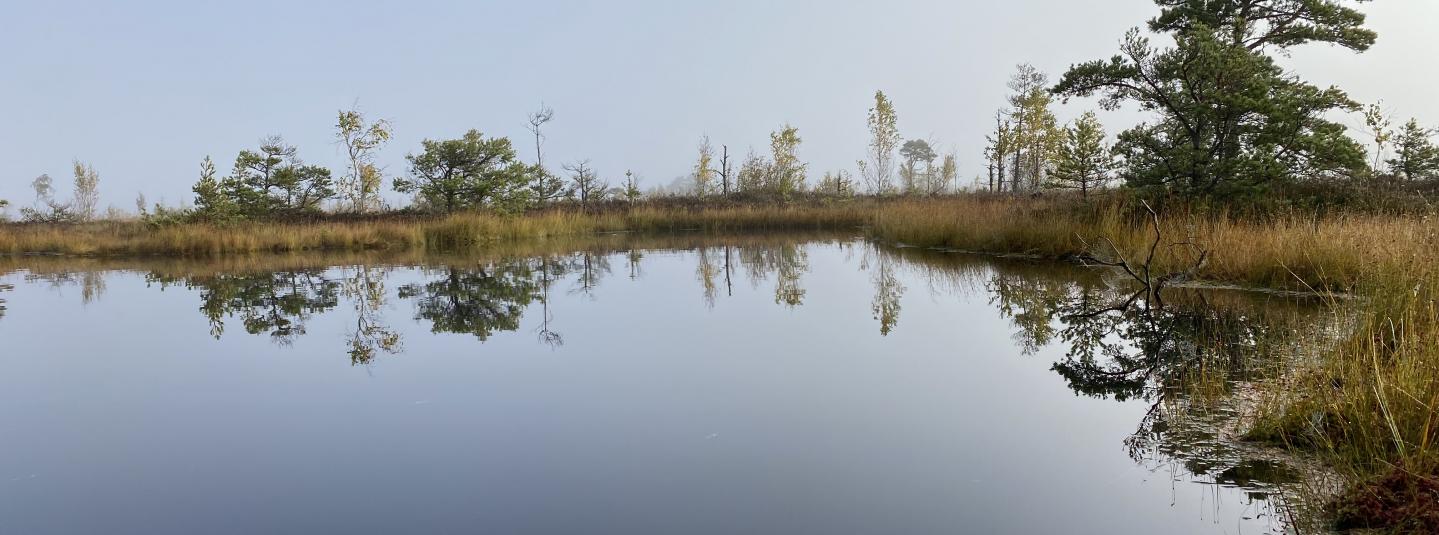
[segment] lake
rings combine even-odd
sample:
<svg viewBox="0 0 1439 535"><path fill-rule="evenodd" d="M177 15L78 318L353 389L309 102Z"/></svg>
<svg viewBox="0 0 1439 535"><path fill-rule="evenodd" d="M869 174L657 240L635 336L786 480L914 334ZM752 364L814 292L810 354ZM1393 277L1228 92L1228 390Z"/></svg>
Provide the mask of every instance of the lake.
<svg viewBox="0 0 1439 535"><path fill-rule="evenodd" d="M0 260L0 533L1147 533L1202 534L1270 533L1285 529L1287 489L1301 470L1231 438L1228 428L1249 385L1278 375L1329 327L1325 308L1296 298L1229 291L1170 290L1163 308L1130 298L1133 290L1109 272L1064 264L890 247L847 235L729 236L619 234L587 240L505 245L465 255L371 254L237 257L212 261L14 257Z"/></svg>

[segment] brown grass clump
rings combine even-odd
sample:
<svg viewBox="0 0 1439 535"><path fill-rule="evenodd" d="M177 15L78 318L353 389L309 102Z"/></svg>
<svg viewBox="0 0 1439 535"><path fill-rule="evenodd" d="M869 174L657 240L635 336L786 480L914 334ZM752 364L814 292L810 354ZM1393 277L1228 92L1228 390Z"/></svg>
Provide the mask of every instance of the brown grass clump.
<svg viewBox="0 0 1439 535"><path fill-rule="evenodd" d="M1439 473L1419 474L1396 468L1383 476L1348 489L1331 508L1330 514L1334 517L1337 528L1344 531L1358 529L1383 530L1390 533L1419 534L1439 533L1439 497Z"/></svg>

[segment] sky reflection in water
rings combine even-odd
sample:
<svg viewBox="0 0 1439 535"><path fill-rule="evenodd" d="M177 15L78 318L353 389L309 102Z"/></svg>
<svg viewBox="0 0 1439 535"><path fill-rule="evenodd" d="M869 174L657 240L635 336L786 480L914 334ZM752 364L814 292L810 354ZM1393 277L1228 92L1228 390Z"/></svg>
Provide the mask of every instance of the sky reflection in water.
<svg viewBox="0 0 1439 535"><path fill-rule="evenodd" d="M0 379L0 532L222 533L285 532L690 533L1261 533L1276 527L1273 488L1294 478L1291 468L1239 452L1215 430L1237 385L1273 375L1283 356L1324 330L1317 307L1283 298L1181 291L1163 311L1137 306L1098 314L1130 295L1099 272L1058 265L883 247L847 238L609 237L582 252L516 251L464 257L292 257L218 262L7 259L0 277L0 360L6 371Z"/></svg>

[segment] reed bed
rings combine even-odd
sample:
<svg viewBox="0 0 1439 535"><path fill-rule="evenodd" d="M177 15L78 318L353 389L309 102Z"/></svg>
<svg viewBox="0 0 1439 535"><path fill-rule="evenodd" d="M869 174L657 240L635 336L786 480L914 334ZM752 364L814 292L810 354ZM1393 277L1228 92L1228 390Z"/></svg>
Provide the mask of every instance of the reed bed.
<svg viewBox="0 0 1439 535"><path fill-rule="evenodd" d="M873 210L854 205L791 207L777 206L735 206L711 209L641 208L592 213L580 211L545 211L516 217L479 213L462 213L442 217L298 223L261 222L220 225L197 223L152 227L139 222L103 222L79 225L0 225L0 253L96 256L153 255L208 257L259 252L342 251L399 249L446 250L483 245L499 241L576 236L615 231L781 231L853 228L866 223Z"/></svg>
<svg viewBox="0 0 1439 535"><path fill-rule="evenodd" d="M1194 259L1194 249L1174 244L1188 241L1213 253L1201 275L1205 280L1280 289L1353 291L1383 272L1409 279L1413 271L1439 261L1439 221L1429 217L1366 214L1334 215L1321 218L1297 214L1251 219L1220 212L1175 208L1161 211L1162 242L1155 259L1156 271L1174 271L1190 266ZM1104 238L1114 241L1121 253L1133 260L1142 257L1155 235L1146 215L1139 204L1122 199L1079 204L1069 199L1017 200L991 197L897 203L875 212L872 233L878 238L919 246L1061 258L1087 253L1114 255Z"/></svg>

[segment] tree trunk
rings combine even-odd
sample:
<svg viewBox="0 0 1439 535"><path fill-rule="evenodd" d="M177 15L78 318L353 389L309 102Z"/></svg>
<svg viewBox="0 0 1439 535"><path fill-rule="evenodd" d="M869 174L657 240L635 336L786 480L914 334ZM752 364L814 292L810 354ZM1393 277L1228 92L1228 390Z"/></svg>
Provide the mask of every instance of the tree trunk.
<svg viewBox="0 0 1439 535"><path fill-rule="evenodd" d="M727 148L727 145L722 145L722 161L720 173L722 180L722 186L723 194L727 196L730 192L730 184Z"/></svg>

